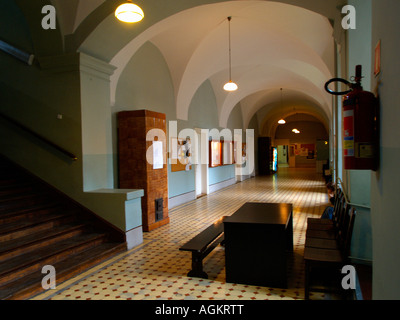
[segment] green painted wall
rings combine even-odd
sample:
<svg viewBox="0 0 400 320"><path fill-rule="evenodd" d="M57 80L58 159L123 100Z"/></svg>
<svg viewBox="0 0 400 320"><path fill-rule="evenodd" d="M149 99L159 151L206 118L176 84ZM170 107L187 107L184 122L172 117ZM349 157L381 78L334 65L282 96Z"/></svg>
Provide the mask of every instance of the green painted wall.
<svg viewBox="0 0 400 320"><path fill-rule="evenodd" d="M115 107L111 111L116 112L127 110L138 110L145 109L165 113L168 121L176 119L175 112L175 103L174 90L168 67L162 55L156 46L147 41L130 60L122 74L117 87Z"/></svg>
<svg viewBox="0 0 400 320"><path fill-rule="evenodd" d="M1 1L0 19L1 23L0 38L11 44L36 56L32 67L1 51L0 52L0 89L1 95L0 112L10 117L77 156L77 160L73 161L63 154L0 118L0 147L3 154L59 190L88 208L124 232L141 225L140 206L129 203L125 206L127 195L101 194L94 192L96 189L113 187L113 168L111 132L111 121L109 101L109 76L114 68L106 63L80 53L63 54L60 48L58 29L46 33L41 27L41 1L31 2L21 8L31 14L27 19L26 14L10 0ZM130 196L129 201L141 196L141 192Z"/></svg>
<svg viewBox="0 0 400 320"><path fill-rule="evenodd" d="M357 216L355 224L351 255L357 259L361 259L361 262L371 263L373 258L372 255L372 239L371 210L364 207L370 207L371 187L371 170L347 170L346 174L347 180L347 191L349 200L357 210ZM348 30L348 68L347 72L349 78L355 75L355 66L361 64L363 76L362 83L364 90L371 91L371 75L372 71L371 60L372 53L371 34L371 19L372 11L371 0L352 0L348 3L356 8L356 21L357 25L355 30L351 29Z"/></svg>
<svg viewBox="0 0 400 320"><path fill-rule="evenodd" d="M374 270L373 277L373 299L389 299L396 300L400 299L400 275L398 271L400 267L400 249L399 232L400 220L398 194L400 177L399 163L400 155L400 131L398 127L400 120L400 93L398 89L400 66L397 62L400 55L400 44L397 30L400 30L400 21L398 17L400 10L400 2L396 0L372 0L372 53L379 39L382 45L381 58L382 69L378 78L372 77L371 88L375 88L379 80L380 116L381 135L380 140L380 163L378 171L372 173L371 192L371 217L372 221Z"/></svg>
<svg viewBox="0 0 400 320"><path fill-rule="evenodd" d="M114 122L113 126L114 138L114 159L117 153L116 126L115 120L117 111L146 109L166 114L167 124L167 131L169 127L169 121L177 121L177 133L184 129L189 128L215 129L222 130L218 125L218 113L216 99L211 85L207 80L202 84L194 96L189 107L188 121L176 120L175 100L174 91L169 70L164 58L156 46L147 41L131 59L123 73L118 84L116 98L116 103L112 110ZM171 172L171 168L168 164L168 185L170 198L190 192L195 191L195 179L194 166L188 171ZM235 178L235 167L231 165L209 169L209 185ZM229 119L228 128L232 129L242 129L242 116L240 106L236 106Z"/></svg>
<svg viewBox="0 0 400 320"><path fill-rule="evenodd" d="M400 71L400 66L396 62L400 53L400 45L396 31L400 28L398 16L400 9L400 2L396 0L353 0L348 3L355 6L357 11L357 29L349 32L348 50L349 54L349 75L354 75L354 66L362 63L364 76L363 85L365 90L373 91L378 90L380 105L380 134L379 167L377 171L361 172L351 171L348 177L350 181L351 201L371 207L371 211L360 207L353 241L358 253L368 258L372 255L373 267L373 299L399 300L400 296L399 286L400 278L398 271L400 267L400 247L399 234L400 218L398 206L398 182L400 178L399 162L400 152L400 132L397 127L400 120L400 95L396 85ZM381 40L381 72L376 78L373 74L375 45Z"/></svg>
<svg viewBox="0 0 400 320"><path fill-rule="evenodd" d="M80 92L79 55L75 54L53 57L37 57L32 67L1 51L0 56L0 88L1 96L0 111L67 150L82 160ZM62 154L43 143L4 121L2 121L0 135L8 139L1 138L0 143L2 152L8 157L34 173L46 181L70 195L75 195L77 188L82 188L82 165L80 161L74 162ZM30 43L26 37L21 39L14 32L7 33L2 30L1 39L11 44L15 41L14 37L18 37L17 46L29 50ZM0 10L0 20L3 21L3 14ZM61 114L62 119L58 119Z"/></svg>
<svg viewBox="0 0 400 320"><path fill-rule="evenodd" d="M21 50L28 52L33 52L33 42L32 42L28 24L25 20L23 14L18 7L13 1L9 0L4 0L0 2L0 40L7 40L11 44L17 47ZM9 26L13 26L12 28Z"/></svg>

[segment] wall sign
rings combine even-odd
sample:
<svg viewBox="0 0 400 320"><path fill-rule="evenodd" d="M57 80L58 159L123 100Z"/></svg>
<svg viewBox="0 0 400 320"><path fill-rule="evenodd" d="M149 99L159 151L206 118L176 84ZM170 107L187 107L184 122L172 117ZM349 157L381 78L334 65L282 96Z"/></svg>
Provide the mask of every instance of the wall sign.
<svg viewBox="0 0 400 320"><path fill-rule="evenodd" d="M153 141L153 146L152 144L153 150L153 169L162 169L163 167L163 145L162 141Z"/></svg>
<svg viewBox="0 0 400 320"><path fill-rule="evenodd" d="M376 76L380 73L381 69L381 40L379 40L375 48L375 56L374 71L374 75Z"/></svg>

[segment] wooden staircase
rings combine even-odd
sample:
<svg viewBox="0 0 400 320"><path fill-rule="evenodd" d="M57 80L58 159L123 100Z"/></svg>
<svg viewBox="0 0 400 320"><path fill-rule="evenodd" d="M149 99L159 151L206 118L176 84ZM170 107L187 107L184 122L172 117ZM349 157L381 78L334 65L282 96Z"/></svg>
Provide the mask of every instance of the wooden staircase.
<svg viewBox="0 0 400 320"><path fill-rule="evenodd" d="M0 300L6 300L27 299L43 291L42 280L47 274L41 272L44 265L52 265L56 272L56 285L127 249L124 237L121 233L70 199L50 187L39 179L29 174L21 168L0 156Z"/></svg>

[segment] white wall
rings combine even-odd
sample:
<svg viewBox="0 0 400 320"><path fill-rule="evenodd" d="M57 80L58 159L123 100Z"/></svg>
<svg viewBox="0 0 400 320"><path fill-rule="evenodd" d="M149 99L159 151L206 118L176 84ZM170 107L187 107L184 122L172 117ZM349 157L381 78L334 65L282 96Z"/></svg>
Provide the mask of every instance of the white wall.
<svg viewBox="0 0 400 320"><path fill-rule="evenodd" d="M345 170L345 181L347 181L346 189L349 201L357 211L357 216L354 228L351 256L360 262L369 264L372 263L372 234L370 205L371 189L371 170ZM357 65L362 65L362 86L365 91L370 91L372 71L371 60L372 53L371 50L371 16L372 0L352 0L348 3L356 8L356 29L349 29L347 40L348 52L347 75L348 80L355 75L355 69Z"/></svg>
<svg viewBox="0 0 400 320"><path fill-rule="evenodd" d="M400 227L399 192L400 171L399 167L400 151L400 132L399 128L400 116L400 96L399 85L400 65L398 61L400 54L400 44L399 40L400 20L398 16L400 11L400 0L372 0L372 51L379 39L382 45L381 58L381 74L376 78L372 77L372 90L380 80L379 88L380 108L381 141L380 150L380 163L379 170L372 174L371 193L371 204L373 235L373 299L400 299L400 242L399 233Z"/></svg>

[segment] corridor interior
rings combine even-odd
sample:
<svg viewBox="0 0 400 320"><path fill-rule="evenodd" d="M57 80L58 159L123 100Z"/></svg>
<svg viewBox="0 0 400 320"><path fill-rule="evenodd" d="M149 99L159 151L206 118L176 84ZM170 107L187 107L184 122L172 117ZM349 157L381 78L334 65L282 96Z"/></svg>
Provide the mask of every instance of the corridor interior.
<svg viewBox="0 0 400 320"><path fill-rule="evenodd" d="M223 300L261 300L304 299L304 269L303 254L305 238L306 222L308 217L319 217L329 202L322 174L317 174L315 168L279 168L278 173L272 175L254 177L170 210L170 223L153 231L144 233L144 243L113 258L63 283L57 285L56 289L49 290L31 299L38 300L141 300L146 299L157 300L177 299L200 300L210 299ZM189 252L179 251L179 247L222 216L232 214L246 202L293 203L293 230L294 252L290 259L288 274L289 280L287 289L270 288L230 283L225 283L224 248L219 246L205 259L204 270L209 274L209 279L191 278L186 276L191 267L191 256ZM331 299L323 293L311 293L310 298L316 300Z"/></svg>

